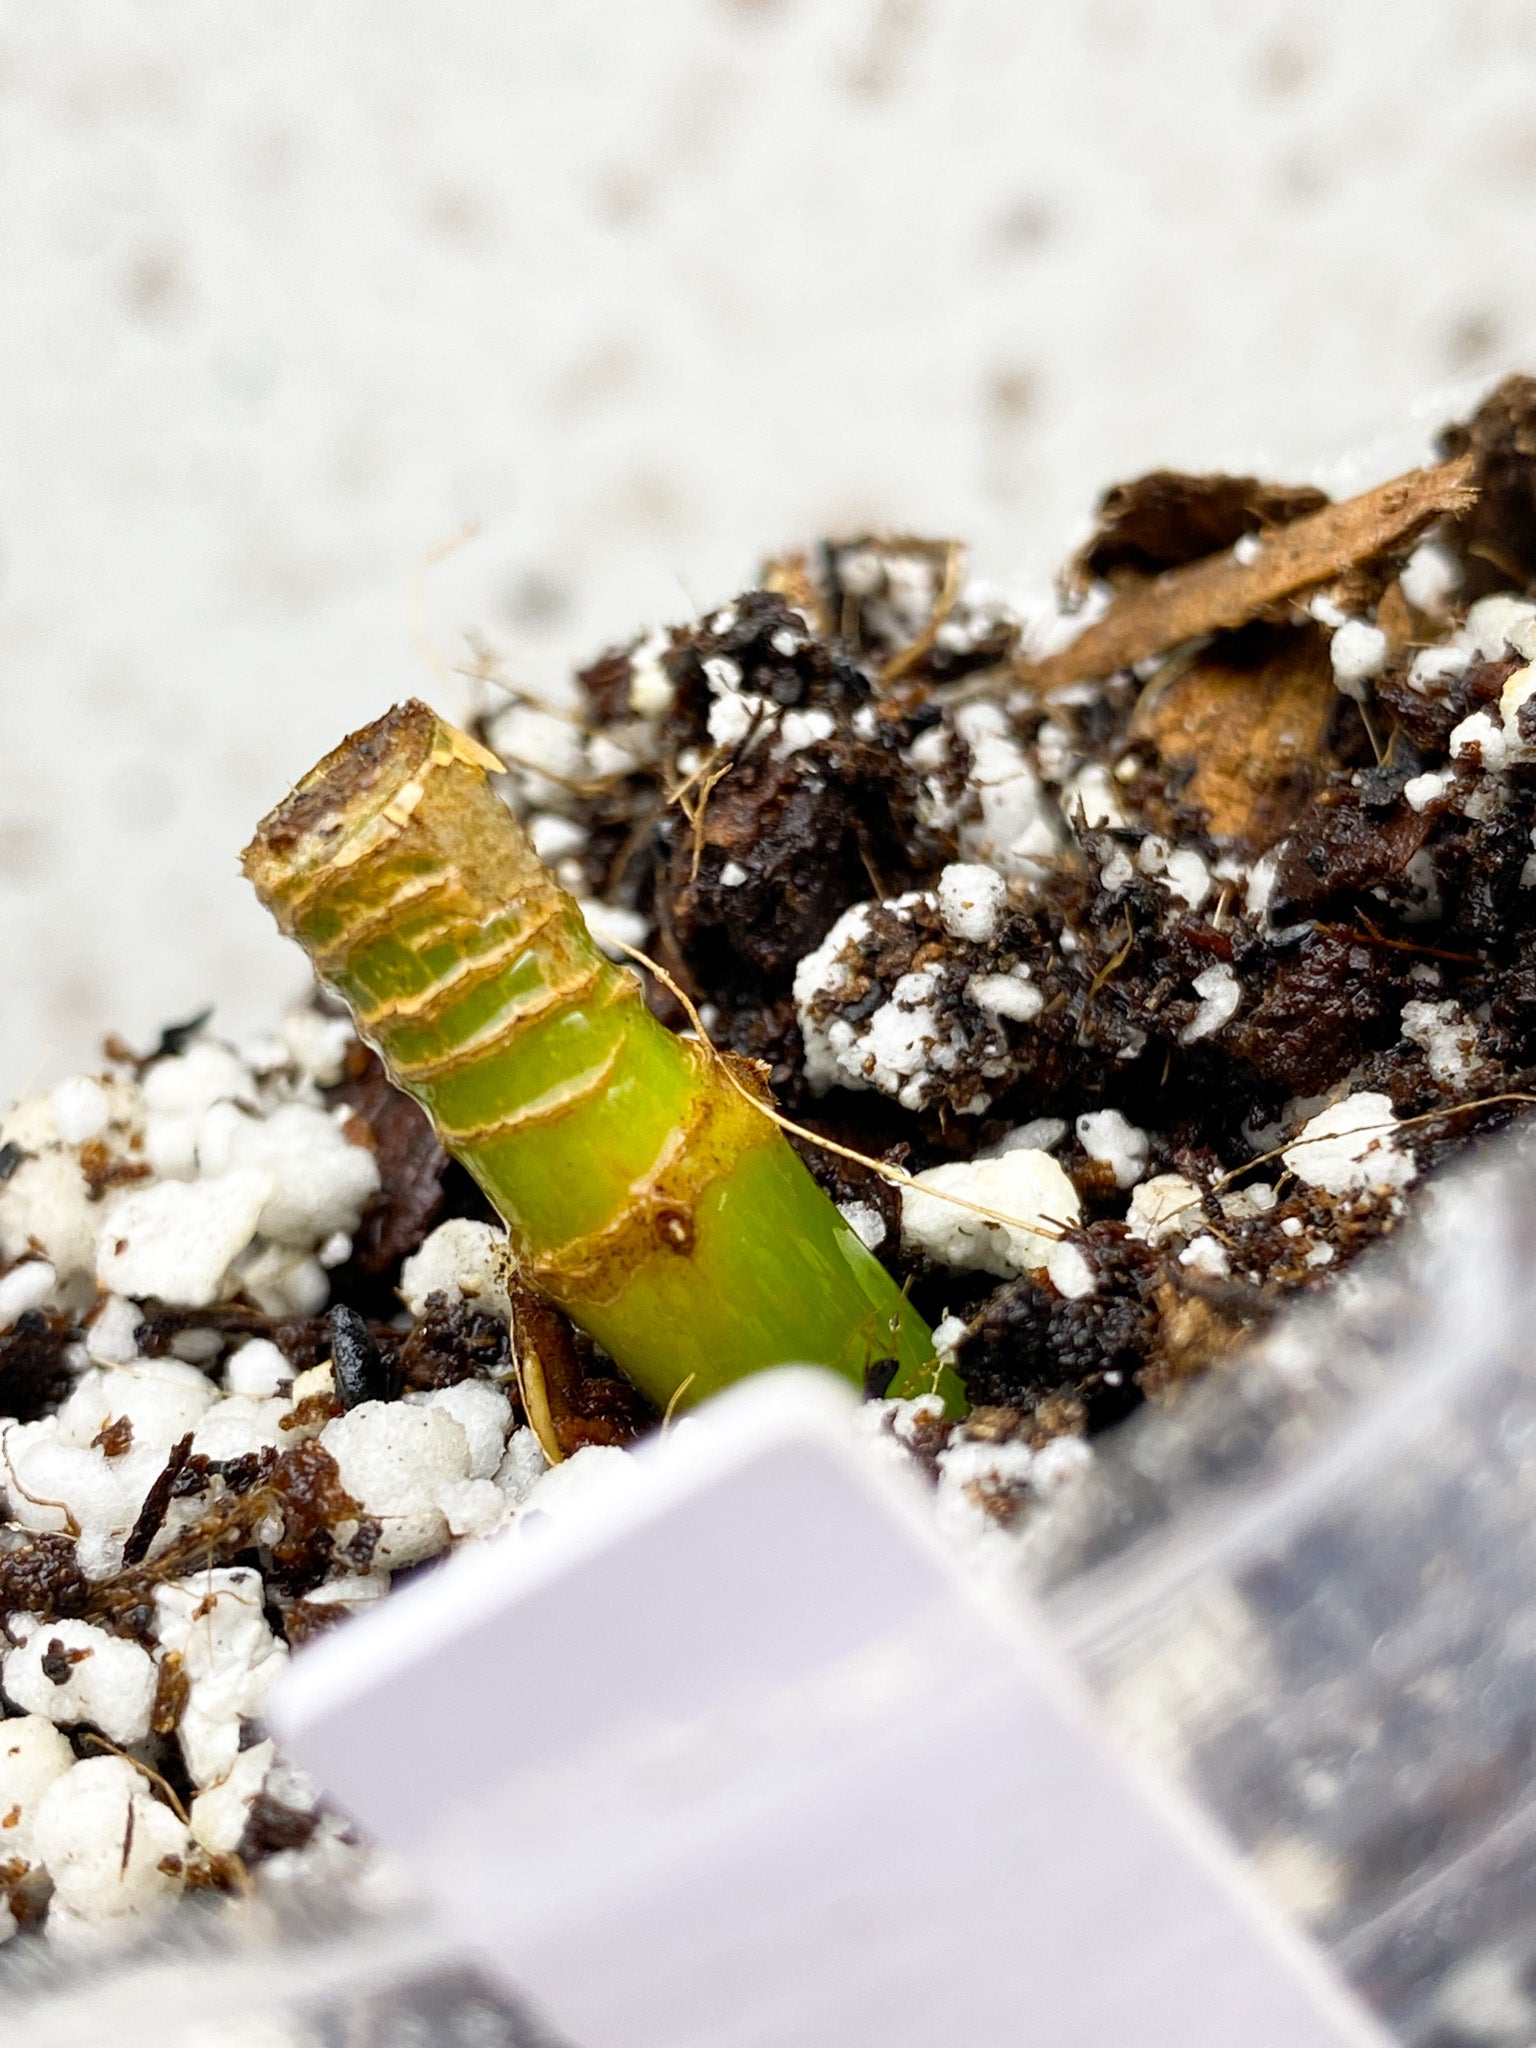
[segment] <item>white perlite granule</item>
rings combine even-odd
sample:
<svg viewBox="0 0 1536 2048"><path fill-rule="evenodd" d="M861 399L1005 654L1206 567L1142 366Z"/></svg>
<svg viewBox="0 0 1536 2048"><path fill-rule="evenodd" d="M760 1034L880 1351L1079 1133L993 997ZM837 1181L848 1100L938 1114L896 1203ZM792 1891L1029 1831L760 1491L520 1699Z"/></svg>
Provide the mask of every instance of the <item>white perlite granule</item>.
<svg viewBox="0 0 1536 2048"><path fill-rule="evenodd" d="M94 1270L100 1211L91 1201L87 1182L74 1152L51 1149L23 1159L0 1189L0 1251L6 1259L19 1259L40 1251L62 1284Z"/></svg>
<svg viewBox="0 0 1536 2048"><path fill-rule="evenodd" d="M1056 812L1027 756L1012 734L1006 714L997 704L978 702L962 705L954 714L954 728L970 750L971 766L968 783L980 816L961 825L962 849L1007 875L1032 875L1057 852L1063 837Z"/></svg>
<svg viewBox="0 0 1536 2048"><path fill-rule="evenodd" d="M1269 1183L1259 1182L1242 1189L1230 1190L1221 1194L1218 1199L1223 1213L1229 1221L1240 1223L1266 1215L1275 1208L1278 1198L1275 1186Z"/></svg>
<svg viewBox="0 0 1536 2048"><path fill-rule="evenodd" d="M240 1723L261 1716L270 1686L287 1661L288 1647L276 1638L265 1618L262 1576L250 1567L208 1569L156 1589L157 1636L162 1650L179 1654L190 1689L177 1733L193 1784L203 1788L223 1782L240 1755Z"/></svg>
<svg viewBox="0 0 1536 2048"><path fill-rule="evenodd" d="M506 765L520 812L539 810L559 812L571 807L572 785L580 785L590 774L584 735L576 723L530 704L516 703L496 715L486 731L489 747Z"/></svg>
<svg viewBox="0 0 1536 2048"><path fill-rule="evenodd" d="M1227 1250L1216 1238L1207 1232L1202 1232L1191 1240L1178 1256L1180 1267L1206 1278L1220 1279L1230 1274L1230 1262Z"/></svg>
<svg viewBox="0 0 1536 2048"><path fill-rule="evenodd" d="M277 1396L290 1386L294 1377L293 1368L278 1347L268 1339L257 1338L251 1340L231 1354L225 1365L224 1376L225 1386L230 1394L261 1400Z"/></svg>
<svg viewBox="0 0 1536 2048"><path fill-rule="evenodd" d="M30 1860L32 1830L37 1804L50 1785L76 1762L73 1748L54 1721L44 1716L24 1714L0 1720L0 1818L5 1824L0 1839L3 1849L0 1861L15 1857L24 1862Z"/></svg>
<svg viewBox="0 0 1536 2048"><path fill-rule="evenodd" d="M962 1318L947 1314L936 1326L933 1333L936 1356L952 1363L967 1332L967 1326Z"/></svg>
<svg viewBox="0 0 1536 2048"><path fill-rule="evenodd" d="M986 1271L1002 1276L1027 1272L1046 1272L1060 1293L1073 1297L1093 1292L1094 1276L1077 1247L1061 1242L1062 1233L1078 1225L1082 1209L1075 1189L1060 1165L1047 1152L1019 1149L995 1158L938 1165L915 1176L917 1185L902 1188L902 1237L906 1247L957 1269ZM959 1196L1013 1220L1006 1223L941 1198L943 1194Z"/></svg>
<svg viewBox="0 0 1536 2048"><path fill-rule="evenodd" d="M188 1830L127 1759L108 1756L83 1760L53 1781L39 1803L32 1833L37 1860L45 1865L54 1888L47 1924L50 1940L76 1946L104 1928L143 1922L165 1909L180 1891L180 1863L191 1843Z"/></svg>
<svg viewBox="0 0 1536 2048"><path fill-rule="evenodd" d="M1472 606L1463 625L1454 636L1455 644L1489 661L1498 661L1512 651L1528 661L1536 661L1536 603L1509 592L1501 592L1481 599Z"/></svg>
<svg viewBox="0 0 1536 2048"><path fill-rule="evenodd" d="M802 711L790 709L781 714L774 752L776 758L784 759L812 745L830 738L835 730L835 723L829 713L818 708Z"/></svg>
<svg viewBox="0 0 1536 2048"><path fill-rule="evenodd" d="M344 1489L384 1526L374 1557L375 1565L393 1571L435 1555L446 1545L447 1525L437 1497L440 1489L470 1477L468 1440L460 1423L445 1410L397 1402L365 1401L325 1425L320 1441L336 1460Z"/></svg>
<svg viewBox="0 0 1536 2048"><path fill-rule="evenodd" d="M1471 653L1465 648L1453 645L1419 649L1410 667L1407 684L1419 695L1432 699L1442 699L1446 694L1445 686L1450 678L1466 670L1471 660Z"/></svg>
<svg viewBox="0 0 1536 2048"><path fill-rule="evenodd" d="M1420 1000L1409 1001L1403 1008L1401 1018L1403 1036L1423 1048L1432 1077L1443 1085L1456 1088L1470 1080L1478 1063L1478 1030L1454 1000Z"/></svg>
<svg viewBox="0 0 1536 2048"><path fill-rule="evenodd" d="M583 1503L594 1498L611 1498L635 1484L635 1466L630 1454L616 1446L588 1445L543 1472L525 1497L518 1527L524 1539L537 1537L542 1520L565 1520L583 1512Z"/></svg>
<svg viewBox="0 0 1536 2048"><path fill-rule="evenodd" d="M738 693L733 690L714 698L707 715L707 727L711 740L719 747L736 747L755 729L759 729L772 717L773 707L768 699L753 693ZM712 664L704 663L706 673Z"/></svg>
<svg viewBox="0 0 1536 2048"><path fill-rule="evenodd" d="M122 1545L173 1444L185 1434L198 1432L218 1393L200 1371L175 1359L156 1359L108 1370L84 1370L61 1408L28 1424L0 1420L0 1484L8 1491L10 1518L25 1529L76 1532L81 1567L97 1577L119 1568ZM99 1439L111 1426L128 1432L127 1448L110 1457Z"/></svg>
<svg viewBox="0 0 1536 2048"><path fill-rule="evenodd" d="M1459 586L1461 578L1460 566L1448 549L1436 541L1425 541L1418 545L1405 563L1399 579L1404 596L1415 609L1432 614L1439 612Z"/></svg>
<svg viewBox="0 0 1536 2048"><path fill-rule="evenodd" d="M1417 1175L1415 1158L1394 1143L1398 1123L1389 1097L1377 1091L1362 1091L1309 1119L1282 1155L1286 1168L1306 1184L1334 1196L1401 1192Z"/></svg>
<svg viewBox="0 0 1536 2048"><path fill-rule="evenodd" d="M1149 834L1142 842L1136 854L1136 865L1142 873L1158 881L1193 910L1198 910L1210 891L1211 877L1208 865L1198 851L1188 848L1172 850L1166 840L1155 834Z"/></svg>
<svg viewBox="0 0 1536 2048"><path fill-rule="evenodd" d="M0 1277L0 1328L8 1327L23 1313L41 1308L52 1300L58 1281L58 1275L53 1265L47 1259L25 1259Z"/></svg>
<svg viewBox="0 0 1536 2048"><path fill-rule="evenodd" d="M1358 619L1346 619L1333 634L1330 643L1330 655L1335 684L1342 693L1363 702L1369 697L1368 683L1385 669L1389 650L1387 636L1381 629Z"/></svg>
<svg viewBox="0 0 1536 2048"><path fill-rule="evenodd" d="M936 889L938 906L945 928L954 938L985 944L994 938L998 916L1006 900L1007 887L1004 877L992 868L976 864L952 864L942 871Z"/></svg>
<svg viewBox="0 0 1536 2048"><path fill-rule="evenodd" d="M1217 1034L1236 1013L1241 1003L1241 987L1231 967L1224 963L1217 963L1203 971L1193 979L1192 987L1201 1001L1196 1015L1180 1035L1180 1044L1189 1045Z"/></svg>
<svg viewBox="0 0 1536 2048"><path fill-rule="evenodd" d="M887 1227L881 1212L872 1204L855 1200L838 1204L841 1215L868 1250L877 1250L886 1239Z"/></svg>
<svg viewBox="0 0 1536 2048"><path fill-rule="evenodd" d="M1127 887L1134 879L1136 870L1130 854L1124 847L1116 847L1100 868L1100 886L1106 893L1115 894Z"/></svg>
<svg viewBox="0 0 1536 2048"><path fill-rule="evenodd" d="M96 1137L106 1129L111 1115L109 1097L100 1082L90 1077L80 1076L62 1081L53 1088L48 1099L60 1140L67 1144L77 1144Z"/></svg>
<svg viewBox="0 0 1536 2048"><path fill-rule="evenodd" d="M1020 966L1007 973L996 973L972 976L966 986L966 997L978 1008L989 1014L1021 1023L1032 1023L1044 1009L1044 994L1031 980L1027 966Z"/></svg>
<svg viewBox="0 0 1536 2048"><path fill-rule="evenodd" d="M1414 811L1421 813L1431 805L1440 801L1446 796L1455 779L1452 770L1427 771L1411 778L1404 785L1403 796Z"/></svg>
<svg viewBox="0 0 1536 2048"><path fill-rule="evenodd" d="M156 1684L155 1665L141 1645L115 1636L84 1620L62 1620L39 1623L32 1617L12 1616L9 1625L13 1635L25 1629L25 1639L0 1658L0 1674L7 1696L25 1712L39 1715L65 1728L88 1723L119 1745L132 1745L148 1737Z"/></svg>
<svg viewBox="0 0 1536 2048"><path fill-rule="evenodd" d="M1014 1151L1025 1150L1053 1151L1067 1135L1068 1126L1063 1118L1036 1118L1009 1131L991 1145L980 1150L975 1156L982 1159L1001 1157Z"/></svg>
<svg viewBox="0 0 1536 2048"><path fill-rule="evenodd" d="M587 844L589 835L586 827L573 820L552 813L536 812L526 821L529 836L540 859L550 866L581 852Z"/></svg>
<svg viewBox="0 0 1536 2048"><path fill-rule="evenodd" d="M854 947L869 933L871 904L855 904L836 920L819 947L803 957L796 967L792 993L804 1046L804 1060L806 1079L818 1094L837 1084L859 1089L868 1085L856 1066L839 1056L851 1048L853 1033L847 1026L847 1040L834 1042L831 1033L835 1018L824 1030L812 1015L812 1006L819 998L838 995L848 979L848 969L841 955L844 949Z"/></svg>
<svg viewBox="0 0 1536 2048"><path fill-rule="evenodd" d="M439 1225L405 1261L401 1269L400 1296L414 1316L421 1316L432 1293L443 1293L450 1299L463 1299L491 1313L510 1319L511 1309L508 1287L509 1257L505 1233L482 1221L456 1218Z"/></svg>
<svg viewBox="0 0 1536 2048"><path fill-rule="evenodd" d="M96 1267L99 1284L137 1299L154 1296L172 1304L204 1308L218 1297L233 1261L251 1243L272 1190L271 1176L260 1170L239 1169L193 1183L170 1180L120 1194L110 1203L99 1231Z"/></svg>
<svg viewBox="0 0 1536 2048"><path fill-rule="evenodd" d="M1250 916L1263 919L1267 914L1278 869L1278 856L1273 852L1263 856L1255 862L1250 870L1244 892L1244 907Z"/></svg>
<svg viewBox="0 0 1536 2048"><path fill-rule="evenodd" d="M254 1801L262 1791L275 1758L275 1745L269 1738L239 1752L218 1782L196 1793L191 1803L189 1815L192 1836L210 1854L233 1854L243 1836Z"/></svg>
<svg viewBox="0 0 1536 2048"><path fill-rule="evenodd" d="M1201 1192L1189 1179L1176 1173L1164 1173L1142 1182L1133 1191L1127 1217L1128 1234L1154 1248L1189 1237L1204 1221Z"/></svg>
<svg viewBox="0 0 1536 2048"><path fill-rule="evenodd" d="M1090 1159L1109 1167L1119 1188L1126 1189L1135 1185L1145 1172L1149 1154L1149 1134L1132 1124L1116 1109L1084 1113L1077 1118L1075 1128L1079 1142Z"/></svg>
<svg viewBox="0 0 1536 2048"><path fill-rule="evenodd" d="M501 1464L512 1419L511 1403L505 1391L481 1379L472 1377L432 1391L406 1394L405 1402L441 1410L459 1424L466 1438L469 1481L490 1480Z"/></svg>
<svg viewBox="0 0 1536 2048"><path fill-rule="evenodd" d="M1062 799L1063 812L1076 831L1083 832L1123 828L1127 821L1109 770L1098 764L1088 764L1079 770L1065 789Z"/></svg>
<svg viewBox="0 0 1536 2048"><path fill-rule="evenodd" d="M631 651L630 659L629 707L637 716L648 719L660 719L670 710L675 694L674 687L665 669L663 659L670 643L670 632L659 628L647 636Z"/></svg>
<svg viewBox="0 0 1536 2048"><path fill-rule="evenodd" d="M218 1105L204 1118L198 1138L199 1172L217 1175L233 1168L266 1172L270 1182L268 1195L257 1217L257 1233L276 1244L305 1252L337 1236L349 1241L367 1203L379 1186L379 1171L372 1151L348 1141L338 1120L315 1105L283 1103L264 1118L253 1118L234 1104Z"/></svg>
<svg viewBox="0 0 1536 2048"><path fill-rule="evenodd" d="M642 948L648 929L646 919L638 913L583 896L577 904L594 940L610 958L625 959L624 947Z"/></svg>

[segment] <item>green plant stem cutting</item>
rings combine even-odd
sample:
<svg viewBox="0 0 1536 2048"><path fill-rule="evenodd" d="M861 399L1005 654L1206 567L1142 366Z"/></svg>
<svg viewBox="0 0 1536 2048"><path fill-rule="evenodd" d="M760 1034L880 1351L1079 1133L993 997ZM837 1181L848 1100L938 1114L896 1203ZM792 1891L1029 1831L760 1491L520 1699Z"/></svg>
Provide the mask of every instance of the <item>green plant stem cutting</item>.
<svg viewBox="0 0 1536 2048"><path fill-rule="evenodd" d="M569 1313L658 1407L688 1406L752 1372L788 1361L823 1365L863 1387L873 1373L895 1395L939 1391L950 1413L962 1412L965 1396L951 1369L938 1365L929 1328L813 1179L780 1130L708 1045L672 1034L647 1008L637 976L599 951L573 898L558 886L488 779L502 765L480 745L416 701L397 707L331 752L262 823L242 862L264 904L343 999L395 1082L426 1109L446 1149L469 1169L507 1224L512 1252L524 1276Z"/></svg>

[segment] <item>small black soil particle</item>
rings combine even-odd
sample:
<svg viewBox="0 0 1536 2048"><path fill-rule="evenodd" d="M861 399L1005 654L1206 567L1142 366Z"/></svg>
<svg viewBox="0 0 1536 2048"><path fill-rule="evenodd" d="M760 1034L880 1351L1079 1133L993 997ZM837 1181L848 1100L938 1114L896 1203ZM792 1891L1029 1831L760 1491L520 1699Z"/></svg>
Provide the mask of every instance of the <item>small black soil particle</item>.
<svg viewBox="0 0 1536 2048"><path fill-rule="evenodd" d="M389 1400L394 1389L394 1375L360 1315L353 1309L339 1303L330 1309L328 1317L331 1340L331 1361L334 1384L343 1409L350 1409L364 1402Z"/></svg>
<svg viewBox="0 0 1536 2048"><path fill-rule="evenodd" d="M56 1407L68 1391L73 1379L65 1356L69 1346L80 1339L82 1333L65 1317L34 1309L22 1312L9 1331L0 1336L0 1416L31 1422Z"/></svg>

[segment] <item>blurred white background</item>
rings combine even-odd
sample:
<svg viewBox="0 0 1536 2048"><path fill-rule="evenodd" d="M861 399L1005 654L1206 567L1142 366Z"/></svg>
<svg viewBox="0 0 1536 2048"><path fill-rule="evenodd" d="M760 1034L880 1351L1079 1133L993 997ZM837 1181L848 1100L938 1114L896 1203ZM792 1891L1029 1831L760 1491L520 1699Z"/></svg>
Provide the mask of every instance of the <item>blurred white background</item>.
<svg viewBox="0 0 1536 2048"><path fill-rule="evenodd" d="M431 635L453 660L476 627L534 682L640 626L722 598L769 547L868 522L968 535L983 574L1034 579L1054 563L1101 485L1159 462L1315 475L1342 449L1384 473L1442 411L1442 387L1536 362L1536 9L1518 0L1180 0L433 0L7 0L0 8L0 863L0 1094L85 1060L108 1026L138 1038L212 999L233 1029L259 1025L304 978L238 879L234 858L258 813L343 732L413 690L462 710L458 686L425 665L409 616L425 553L469 521L480 534L425 580Z"/></svg>

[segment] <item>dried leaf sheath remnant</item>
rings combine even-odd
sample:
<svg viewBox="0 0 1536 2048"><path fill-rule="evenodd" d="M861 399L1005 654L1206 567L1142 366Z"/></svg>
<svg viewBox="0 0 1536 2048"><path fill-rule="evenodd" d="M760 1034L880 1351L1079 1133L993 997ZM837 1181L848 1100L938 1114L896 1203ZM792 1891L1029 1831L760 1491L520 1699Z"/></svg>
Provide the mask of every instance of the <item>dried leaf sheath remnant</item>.
<svg viewBox="0 0 1536 2048"><path fill-rule="evenodd" d="M908 1391L933 1383L933 1347L927 1328L817 1186L773 1123L731 1083L708 1048L673 1036L646 1009L636 975L606 959L486 778L498 761L423 705L409 702L342 743L263 824L245 856L246 870L268 908L346 1001L398 1084L424 1105L447 1148L471 1170L505 1219L520 1269L596 1338L649 1397L663 1407L683 1386L688 1403L766 1364L796 1360L825 1364L860 1384L881 1359Z"/></svg>
<svg viewBox="0 0 1536 2048"><path fill-rule="evenodd" d="M1065 598L1081 601L1098 579L1116 586L1132 584L1232 546L1243 535L1286 524L1321 510L1330 502L1326 493L1313 487L1273 485L1253 476L1199 475L1161 469L1109 488L1099 501L1094 532L1058 578Z"/></svg>
<svg viewBox="0 0 1536 2048"><path fill-rule="evenodd" d="M1106 614L1057 654L1022 669L1026 679L1043 689L1100 678L1187 641L1242 624L1289 597L1411 541L1436 517L1465 510L1477 499L1474 458L1466 456L1433 469L1413 471L1353 498L1256 535L1257 552L1228 550L1169 571L1115 598Z"/></svg>
<svg viewBox="0 0 1536 2048"><path fill-rule="evenodd" d="M1203 817L1206 828L1218 840L1256 856L1280 840L1309 803L1328 772L1327 739L1337 703L1327 637L1319 626L1252 628L1252 645L1229 638L1219 639L1164 684L1151 686L1142 694L1130 724L1131 735L1154 745L1164 768L1175 780L1180 804ZM1178 831L1172 814L1156 819L1160 829Z"/></svg>

